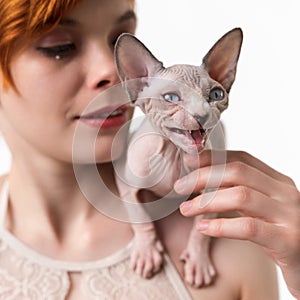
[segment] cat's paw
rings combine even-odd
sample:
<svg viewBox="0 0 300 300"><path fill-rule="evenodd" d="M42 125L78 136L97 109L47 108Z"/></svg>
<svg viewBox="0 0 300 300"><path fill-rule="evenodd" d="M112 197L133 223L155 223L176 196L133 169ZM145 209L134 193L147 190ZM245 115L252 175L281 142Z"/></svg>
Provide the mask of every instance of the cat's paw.
<svg viewBox="0 0 300 300"><path fill-rule="evenodd" d="M206 248L198 247L195 248L191 247L187 247L181 254L180 258L184 263L184 278L187 283L193 287L198 288L212 284L216 276L216 271L212 263L208 252Z"/></svg>
<svg viewBox="0 0 300 300"><path fill-rule="evenodd" d="M161 243L158 239L150 241L144 242L135 240L132 250L130 264L131 268L138 274L144 278L150 278L159 271L162 265L163 261L163 257L162 255L163 251L163 247Z"/></svg>

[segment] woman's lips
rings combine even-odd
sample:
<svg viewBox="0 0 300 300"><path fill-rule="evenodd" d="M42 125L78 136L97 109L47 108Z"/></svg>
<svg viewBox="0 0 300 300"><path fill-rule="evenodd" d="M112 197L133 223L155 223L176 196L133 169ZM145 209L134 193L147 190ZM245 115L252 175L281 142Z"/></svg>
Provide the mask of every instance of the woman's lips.
<svg viewBox="0 0 300 300"><path fill-rule="evenodd" d="M126 113L128 109L128 105L122 105L124 106L116 107L106 107L102 109L89 113L79 116L77 119L82 122L89 126L94 128L105 129L120 127L127 121L127 115Z"/></svg>

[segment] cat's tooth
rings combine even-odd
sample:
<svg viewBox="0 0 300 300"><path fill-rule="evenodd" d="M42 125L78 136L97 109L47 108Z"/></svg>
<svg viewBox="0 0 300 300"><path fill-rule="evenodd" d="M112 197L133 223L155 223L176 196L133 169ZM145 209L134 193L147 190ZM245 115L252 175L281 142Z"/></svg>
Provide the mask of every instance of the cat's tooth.
<svg viewBox="0 0 300 300"><path fill-rule="evenodd" d="M120 110L118 110L114 111L112 114L111 112L111 116L116 116L122 113L124 111Z"/></svg>

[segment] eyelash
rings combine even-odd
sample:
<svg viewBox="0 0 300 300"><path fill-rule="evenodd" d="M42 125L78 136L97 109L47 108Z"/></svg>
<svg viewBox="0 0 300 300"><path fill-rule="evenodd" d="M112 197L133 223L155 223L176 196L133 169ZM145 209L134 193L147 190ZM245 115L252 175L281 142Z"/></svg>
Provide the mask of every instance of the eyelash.
<svg viewBox="0 0 300 300"><path fill-rule="evenodd" d="M60 45L49 47L38 47L37 50L41 52L45 55L51 58L56 58L54 57L58 56L62 59L67 58L73 55L73 54L76 50L76 48L75 44L71 43L71 44Z"/></svg>

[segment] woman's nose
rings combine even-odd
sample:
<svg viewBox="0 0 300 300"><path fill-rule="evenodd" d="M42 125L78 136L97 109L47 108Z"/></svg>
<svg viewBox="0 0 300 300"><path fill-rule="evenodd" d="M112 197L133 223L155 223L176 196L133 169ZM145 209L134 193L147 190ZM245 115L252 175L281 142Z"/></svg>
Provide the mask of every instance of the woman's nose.
<svg viewBox="0 0 300 300"><path fill-rule="evenodd" d="M103 47L95 47L92 52L89 63L89 68L87 81L90 88L99 90L110 87L120 82L119 76L118 76L116 67L114 59L113 50L110 46L105 46Z"/></svg>

